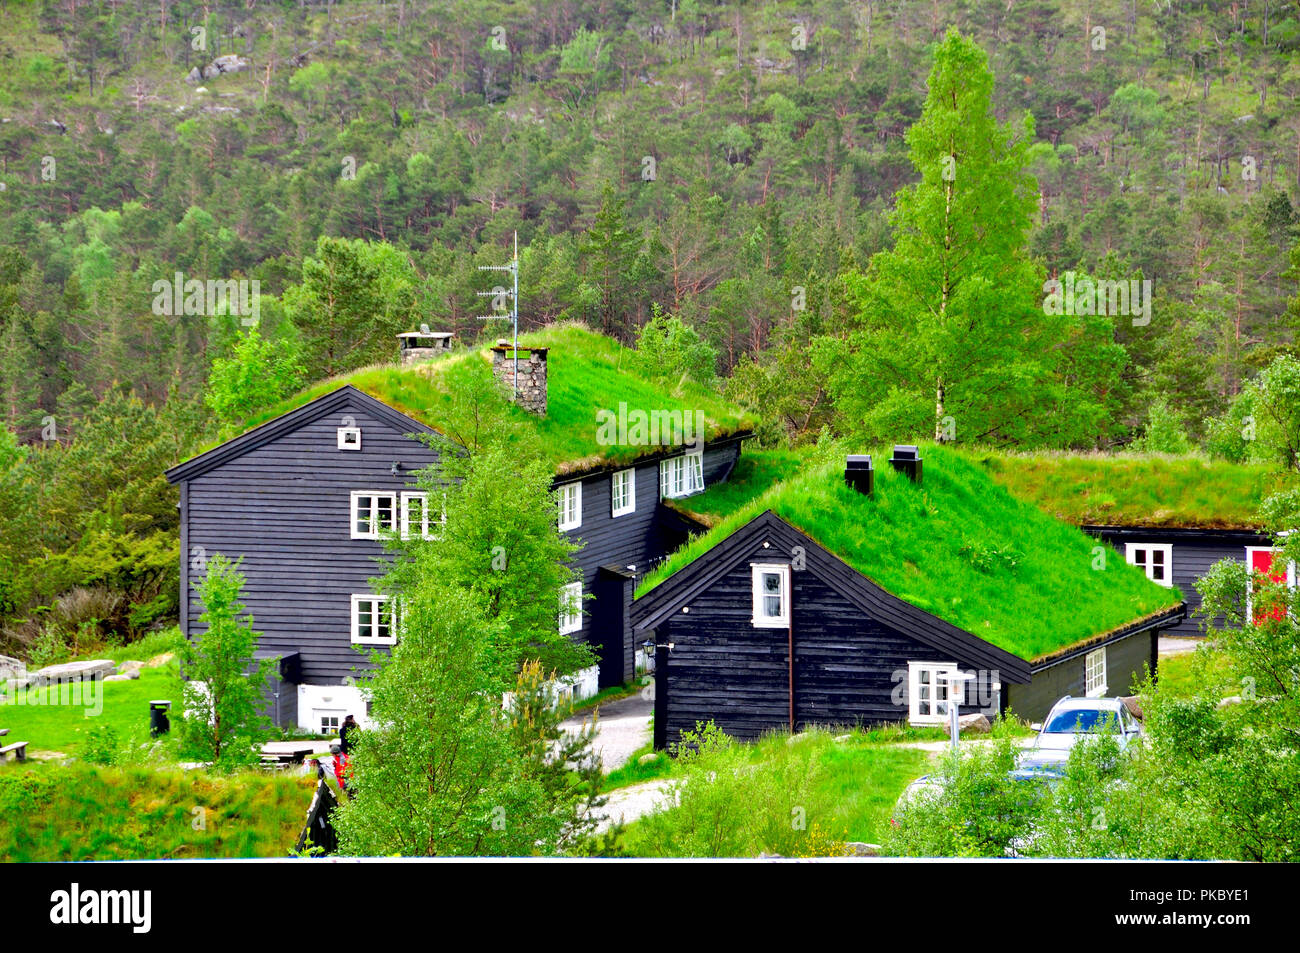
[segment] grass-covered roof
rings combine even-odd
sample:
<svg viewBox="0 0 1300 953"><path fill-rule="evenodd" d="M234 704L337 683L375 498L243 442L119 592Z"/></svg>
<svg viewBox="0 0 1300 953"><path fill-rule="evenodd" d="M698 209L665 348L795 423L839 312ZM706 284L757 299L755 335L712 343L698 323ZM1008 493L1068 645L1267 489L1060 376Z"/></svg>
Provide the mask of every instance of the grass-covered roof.
<svg viewBox="0 0 1300 953"><path fill-rule="evenodd" d="M558 473L578 472L607 465L620 464L667 449L663 446L604 445L598 441L597 410L617 412L621 402L630 410L704 412L704 437L710 440L750 429L754 422L744 411L717 396L712 390L688 379L665 385L638 372L630 359L635 352L605 336L572 322L520 335L520 347L547 347L548 407L546 417L539 417L511 404L506 409L510 415L536 429ZM437 431L452 407L456 367L469 360L491 361L488 346L456 351L437 359L407 367L388 365L369 367L323 381L279 403L245 422L244 431L250 430L348 384Z"/></svg>
<svg viewBox="0 0 1300 953"><path fill-rule="evenodd" d="M808 463L812 456L813 447L790 449L751 449L748 445L726 481L712 484L703 492L687 497L663 500L665 504L696 519L708 526L712 526L747 504L779 482L792 476Z"/></svg>
<svg viewBox="0 0 1300 953"><path fill-rule="evenodd" d="M920 488L887 466L887 453L876 453L875 495L867 497L844 485L842 462L812 466L771 487L719 519L715 525L668 558L639 584L638 598L704 554L749 521L769 509L887 591L1019 657L1033 661L1177 606L1182 594L1153 583L1110 548L1009 493L965 453L934 445L923 446L924 481Z"/></svg>
<svg viewBox="0 0 1300 953"><path fill-rule="evenodd" d="M1286 476L1263 465L1245 465L1188 455L1041 453L1010 454L989 452L971 454L1000 486L1052 515L1076 525L1145 526L1204 528L1259 528L1258 507L1264 496L1283 487Z"/></svg>

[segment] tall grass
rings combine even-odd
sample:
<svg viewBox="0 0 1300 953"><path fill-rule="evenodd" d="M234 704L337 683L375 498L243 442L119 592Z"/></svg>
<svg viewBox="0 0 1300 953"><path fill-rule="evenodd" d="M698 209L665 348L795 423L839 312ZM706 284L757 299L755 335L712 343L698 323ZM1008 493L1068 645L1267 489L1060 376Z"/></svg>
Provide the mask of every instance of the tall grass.
<svg viewBox="0 0 1300 953"><path fill-rule="evenodd" d="M288 856L301 829L316 780L310 776L250 772L216 778L200 772L146 768L99 768L79 764L63 765L44 764L0 767L0 859L9 862Z"/></svg>
<svg viewBox="0 0 1300 953"><path fill-rule="evenodd" d="M787 733L773 733L752 744L739 744L707 728L688 742L671 770L676 789L656 811L630 826L624 834L623 851L634 856L750 857L765 853L786 856L821 856L842 854L844 841L880 842L899 794L911 780L924 772L929 760L927 753L894 745L872 743L864 732L850 732L837 742L829 732L815 728L792 737Z"/></svg>

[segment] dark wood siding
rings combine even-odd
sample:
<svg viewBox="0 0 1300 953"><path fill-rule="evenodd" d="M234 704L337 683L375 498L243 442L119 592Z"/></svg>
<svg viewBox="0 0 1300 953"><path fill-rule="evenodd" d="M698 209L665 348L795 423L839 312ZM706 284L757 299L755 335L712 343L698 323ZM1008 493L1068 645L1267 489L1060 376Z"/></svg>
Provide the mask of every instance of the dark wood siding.
<svg viewBox="0 0 1300 953"><path fill-rule="evenodd" d="M205 559L218 552L243 560L241 570L248 579L242 596L265 651L301 652L301 676L308 685L336 683L355 669L367 667L363 656L350 644L351 594L371 591L367 581L384 573L379 561L386 553L380 541L350 539L350 492L371 489L399 492L415 485L414 471L435 462L437 456L427 446L371 415L359 400L248 452L186 482L182 560L194 561L194 547L201 547ZM351 414L362 431L361 451L338 450L337 431L342 413ZM187 594L186 634L196 630L201 607L192 588ZM392 464L399 461L405 470L402 476L392 476Z"/></svg>
<svg viewBox="0 0 1300 953"><path fill-rule="evenodd" d="M748 558L690 602L688 612L677 612L655 632L660 644L674 643L657 676L656 728L663 743L675 744L681 732L709 719L734 737L754 738L770 730L790 727L790 629L756 628L752 623L752 562L789 562L756 545ZM908 719L907 677L909 661L950 661L969 669L967 661L926 645L876 620L848 601L812 569L791 572L794 657L794 709L796 730L813 725L844 725ZM986 672L984 687L973 689L969 698L991 697L986 684L997 676Z"/></svg>
<svg viewBox="0 0 1300 953"><path fill-rule="evenodd" d="M1170 636L1201 636L1206 622L1199 614L1201 599L1194 582L1207 573L1214 564L1224 559L1245 563L1247 545L1268 545L1266 541L1232 542L1214 540L1211 533L1205 535L1211 538L1190 540L1175 538L1158 530L1153 530L1148 533L1129 531L1120 536L1102 531L1101 537L1112 544L1122 558L1126 558L1127 543L1170 544L1173 567L1172 578L1187 606L1187 617L1177 624L1166 629L1165 633ZM1221 620L1209 620L1214 627L1221 625Z"/></svg>
<svg viewBox="0 0 1300 953"><path fill-rule="evenodd" d="M635 465L635 511L615 518L612 514L612 472L606 472L582 478L582 517L580 526L568 531L570 537L582 541L584 548L575 555L574 564L582 574L584 594L596 594L598 599L585 601L582 631L573 635L597 647L625 642L623 653L632 659L631 631L626 623L627 613L599 612L595 603L600 597L625 599L624 611L631 603L631 587L619 587L615 590L599 585L597 574L602 566L634 567L637 579L668 554L663 537L658 531L659 461ZM703 468L706 487L729 475L740 452L740 442L734 441L704 450ZM554 485L558 487L572 481L557 479ZM629 669L625 676L630 679L633 674Z"/></svg>
<svg viewBox="0 0 1300 953"><path fill-rule="evenodd" d="M436 454L403 429L400 418L361 394L323 397L330 407L314 418L306 407L301 425L291 419L266 439L241 438L253 448L237 455L219 448L216 464L207 469L190 464L175 468L181 481L182 625L187 635L196 629L202 608L190 584L195 576L192 565L219 552L238 560L247 579L243 596L264 650L301 653L301 678L305 684L332 684L368 664L351 642L351 594L371 591L369 580L382 575L386 551L380 542L350 539L350 493L369 489L399 493L415 486L415 471L436 462ZM667 554L659 528L659 462L636 465L636 511L616 518L611 514L611 473L605 472L582 478L582 525L570 533L585 544L573 562L582 574L584 592L618 602L616 606L600 607L587 600L583 629L574 636L598 646L608 642L618 659L602 677L632 678L633 644L627 609L631 602L632 582L597 586L599 566L634 567L640 574ZM738 439L704 450L705 485L728 476L740 451ZM361 451L339 451L336 432L346 414L363 430ZM393 476L392 463L401 462L403 475Z"/></svg>
<svg viewBox="0 0 1300 953"><path fill-rule="evenodd" d="M1032 721L1042 721L1056 702L1067 695L1078 697L1086 695L1086 650L1057 663L1035 671L1031 683L1010 685L1004 688L1005 701L1017 717ZM1107 670L1107 694L1112 697L1132 694L1133 685L1143 677L1152 660L1152 639L1158 637L1158 632L1144 631L1113 641L1105 646Z"/></svg>

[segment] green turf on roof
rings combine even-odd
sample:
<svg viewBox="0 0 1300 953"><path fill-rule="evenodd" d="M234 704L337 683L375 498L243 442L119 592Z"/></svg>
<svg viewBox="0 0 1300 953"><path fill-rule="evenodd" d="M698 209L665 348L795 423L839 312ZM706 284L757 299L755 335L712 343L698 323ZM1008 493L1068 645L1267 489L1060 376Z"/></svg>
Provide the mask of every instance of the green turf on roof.
<svg viewBox="0 0 1300 953"><path fill-rule="evenodd" d="M1284 487L1287 477L1268 467L1209 460L1194 456L1046 453L1024 454L971 453L1000 486L1049 513L1076 525L1151 526L1212 528L1259 528L1257 509L1265 496Z"/></svg>
<svg viewBox="0 0 1300 953"><path fill-rule="evenodd" d="M1016 498L994 483L983 468L955 450L924 444L924 486L918 487L886 465L876 470L874 496L866 497L844 485L842 464L818 466L771 488L669 557L638 586L638 598L712 548L749 521L769 509L891 593L1015 655L1032 661L1094 638L1178 604L1181 593L1154 584L1110 548ZM883 462L888 453L873 456Z"/></svg>
<svg viewBox="0 0 1300 953"><path fill-rule="evenodd" d="M703 412L706 440L750 429L754 421L737 407L721 399L709 389L688 380L668 389L635 373L628 364L633 352L607 337L576 324L564 324L519 336L521 347L548 347L548 411L545 419L513 406L508 412L536 429L559 473L574 472L606 465L624 463L667 448L660 446L603 445L598 440L597 411L602 409L617 413L621 402L630 410ZM447 380L454 376L456 365L469 360L491 361L487 347L459 351L415 367L384 366L365 368L318 384L282 402L246 422L246 431L348 384L438 431L453 400Z"/></svg>
<svg viewBox="0 0 1300 953"><path fill-rule="evenodd" d="M715 483L701 493L682 498L663 501L668 505L694 518L708 526L712 526L744 506L782 480L790 478L808 463L814 448L810 446L793 449L752 449L748 445L726 481Z"/></svg>

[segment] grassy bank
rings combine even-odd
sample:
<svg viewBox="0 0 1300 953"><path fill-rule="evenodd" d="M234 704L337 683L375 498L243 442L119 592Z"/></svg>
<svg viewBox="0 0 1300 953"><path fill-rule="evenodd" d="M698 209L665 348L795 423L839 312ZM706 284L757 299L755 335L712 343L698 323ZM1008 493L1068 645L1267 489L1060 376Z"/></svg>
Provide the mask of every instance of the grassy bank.
<svg viewBox="0 0 1300 953"><path fill-rule="evenodd" d="M202 772L145 768L96 768L81 764L0 766L0 859L8 862L288 856L300 831L315 782L313 777L251 771L218 778Z"/></svg>
<svg viewBox="0 0 1300 953"><path fill-rule="evenodd" d="M681 782L680 806L648 815L627 827L621 849L630 856L754 856L764 852L795 856L835 853L836 841L879 842L899 795L909 782L927 771L929 753L886 741L862 730L840 735L813 729L793 737L777 732L751 744L724 742L717 747L706 744L701 755L672 759L662 755L649 765L632 764L610 776L612 786L659 778Z"/></svg>

